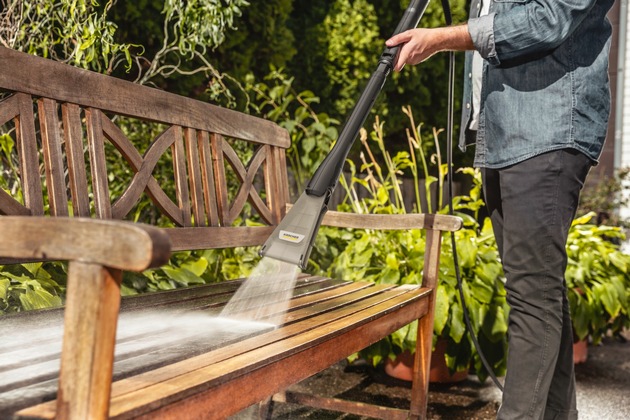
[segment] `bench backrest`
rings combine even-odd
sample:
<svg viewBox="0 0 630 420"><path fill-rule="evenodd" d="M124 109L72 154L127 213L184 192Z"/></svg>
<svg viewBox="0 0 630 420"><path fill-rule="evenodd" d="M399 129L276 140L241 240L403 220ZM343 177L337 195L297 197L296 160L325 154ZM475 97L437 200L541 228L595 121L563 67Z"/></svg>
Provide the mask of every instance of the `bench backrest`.
<svg viewBox="0 0 630 420"><path fill-rule="evenodd" d="M291 146L288 132L272 122L166 92L0 47L0 90L8 96L0 102L0 125L12 129L19 160L19 193L10 194L0 188L0 215L39 215L89 217L105 219L128 219L144 194L148 195L163 218L167 218L176 229L168 229L175 250L252 245L262 244L283 216L288 198L288 185L284 150ZM159 132L136 147L117 123L126 118L143 121ZM111 178L114 174L107 166L114 153L130 173L125 190L115 196L110 190ZM247 204L261 217L262 227L231 227ZM249 162L241 162L234 148L237 141L244 141L253 148ZM170 179L165 179L163 173L153 174L160 159L172 160L172 173L165 171ZM229 192L229 180L241 182L237 192ZM175 186L174 192L164 190L167 185Z"/></svg>

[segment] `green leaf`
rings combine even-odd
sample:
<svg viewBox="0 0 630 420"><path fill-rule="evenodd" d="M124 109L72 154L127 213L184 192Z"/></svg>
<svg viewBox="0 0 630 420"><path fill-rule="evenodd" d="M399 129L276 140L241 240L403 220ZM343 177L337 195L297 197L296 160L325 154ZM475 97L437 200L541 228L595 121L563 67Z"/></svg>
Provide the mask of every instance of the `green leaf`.
<svg viewBox="0 0 630 420"><path fill-rule="evenodd" d="M162 280L158 282L157 285L158 290L170 290L175 289L175 285L171 282L166 280Z"/></svg>
<svg viewBox="0 0 630 420"><path fill-rule="evenodd" d="M25 287L19 297L20 302L26 310L40 309L59 306L62 304L61 298L59 296L55 296L46 290L36 281L28 281L23 284Z"/></svg>
<svg viewBox="0 0 630 420"><path fill-rule="evenodd" d="M201 277L208 267L208 262L205 258L200 258L195 261L190 261L185 263L181 265L181 268L189 271L195 275Z"/></svg>
<svg viewBox="0 0 630 420"><path fill-rule="evenodd" d="M474 242L469 234L465 234L465 236L457 237L457 243L459 262L461 266L465 268L472 267L476 266L476 260L477 248Z"/></svg>
<svg viewBox="0 0 630 420"><path fill-rule="evenodd" d="M591 212L581 217L579 217L573 220L572 225L572 226L583 225L587 224L594 216L595 218L595 212Z"/></svg>
<svg viewBox="0 0 630 420"><path fill-rule="evenodd" d="M390 252L389 254L388 252L386 259L386 263L388 267L394 270L398 270L400 266L400 262L396 253Z"/></svg>
<svg viewBox="0 0 630 420"><path fill-rule="evenodd" d="M470 287L471 294L475 297L474 298L483 303L487 304L491 303L493 297L494 291L494 287L484 282L479 280L479 278L474 278Z"/></svg>
<svg viewBox="0 0 630 420"><path fill-rule="evenodd" d="M400 272L396 269L394 269L387 267L381 271L380 278L380 283L385 284L398 284L400 279Z"/></svg>
<svg viewBox="0 0 630 420"><path fill-rule="evenodd" d="M405 345L404 343L408 337L411 327L412 326L408 325L396 331L390 336L391 340L391 343L396 347L403 349Z"/></svg>
<svg viewBox="0 0 630 420"><path fill-rule="evenodd" d="M591 312L589 307L584 297L578 294L574 294L575 298L576 304L571 305L572 313L572 322L574 333L580 340L585 339L589 334L589 327L591 316Z"/></svg>
<svg viewBox="0 0 630 420"><path fill-rule="evenodd" d="M187 286L197 284L202 284L204 283L203 279L188 270L183 268L178 268L180 269L165 266L161 268L167 276L174 281L184 286Z"/></svg>
<svg viewBox="0 0 630 420"><path fill-rule="evenodd" d="M609 254L609 258L610 262L622 272L624 273L628 273L628 264L630 257L627 255L620 252L613 252Z"/></svg>
<svg viewBox="0 0 630 420"><path fill-rule="evenodd" d="M593 287L593 291L598 295L606 310L610 316L612 318L616 317L621 309L621 305L617 295L617 292L613 284L608 283L603 284L598 284Z"/></svg>
<svg viewBox="0 0 630 420"><path fill-rule="evenodd" d="M0 299L5 300L7 300L7 295L9 288L10 284L10 280L9 280L5 278L0 278Z"/></svg>
<svg viewBox="0 0 630 420"><path fill-rule="evenodd" d="M455 343L460 343L462 338L466 331L466 325L464 320L464 316L462 308L459 304L453 304L451 307L451 320L449 336L452 338Z"/></svg>
<svg viewBox="0 0 630 420"><path fill-rule="evenodd" d="M20 265L27 270L30 273L34 275L37 273L40 268L41 268L42 264L41 262L37 263L25 263Z"/></svg>
<svg viewBox="0 0 630 420"><path fill-rule="evenodd" d="M139 293L138 292L135 288L129 287L124 284L122 284L121 287L121 296L127 296L136 295Z"/></svg>
<svg viewBox="0 0 630 420"><path fill-rule="evenodd" d="M447 323L449 315L449 307L450 301L449 296L446 285L438 284L436 296L434 318L434 332L437 336L441 335L443 330Z"/></svg>
<svg viewBox="0 0 630 420"><path fill-rule="evenodd" d="M489 310L484 319L484 323L482 325L482 330L487 338L492 342L497 342L501 340L507 335L508 325L507 317L501 306L492 306Z"/></svg>

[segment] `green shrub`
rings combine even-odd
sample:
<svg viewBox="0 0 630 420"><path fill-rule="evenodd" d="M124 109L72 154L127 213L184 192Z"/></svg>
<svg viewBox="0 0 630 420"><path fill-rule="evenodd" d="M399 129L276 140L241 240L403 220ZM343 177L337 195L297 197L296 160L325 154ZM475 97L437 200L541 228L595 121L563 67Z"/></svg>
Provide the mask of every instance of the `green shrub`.
<svg viewBox="0 0 630 420"><path fill-rule="evenodd" d="M568 262L566 274L570 305L573 319L573 326L575 337L581 340L590 337L594 343L599 343L602 338L610 334L618 335L626 328L630 328L630 255L624 254L615 243L614 239L626 239L620 228L602 225L598 226L590 222L595 218L595 213L589 213L574 220L567 242Z"/></svg>
<svg viewBox="0 0 630 420"><path fill-rule="evenodd" d="M617 335L630 326L630 256L621 252L616 242L624 238L620 228L590 224L594 212L575 220L569 234L567 249L569 259L566 276L575 336L580 339L588 337L598 344L605 335ZM506 369L507 335L509 308L504 287L505 280L490 220L480 219L479 211L483 206L480 171L470 168L459 170L472 179L470 191L454 198L454 213L463 219L464 227L454 234L463 284L463 291L473 330L487 359L497 375L503 375ZM414 125L411 112L407 107L406 112L412 127L408 132L409 152L399 152L392 158L384 147L383 124L377 120L368 143L367 134L363 132L363 163L358 174L354 165L350 163L350 182L342 181L347 193L341 209L361 213L377 213L394 214L406 212L400 187L400 174L411 169L416 187L415 212L425 200L429 209L439 209L439 213L447 213L439 193L432 193L431 185L438 184L439 192L449 169L442 164L438 151L428 160L423 155L418 127ZM311 266L315 269L323 269L329 276L351 280L393 284L420 284L424 252L424 235L418 230L398 231L358 230L336 233L331 229L321 229L323 238L317 238L312 258L326 263ZM435 312L434 339L443 338L447 340L446 363L452 371L472 370L483 380L487 374L467 332L462 303L458 292L450 238L443 237ZM359 354L377 363L407 350L414 351L416 342L415 325L404 328ZM384 162L377 162L371 150L373 144L381 150ZM438 177L430 177L429 161L437 167ZM360 187L369 192L365 198L358 199L356 191ZM433 131L437 142L439 131ZM420 194L428 197L421 201Z"/></svg>

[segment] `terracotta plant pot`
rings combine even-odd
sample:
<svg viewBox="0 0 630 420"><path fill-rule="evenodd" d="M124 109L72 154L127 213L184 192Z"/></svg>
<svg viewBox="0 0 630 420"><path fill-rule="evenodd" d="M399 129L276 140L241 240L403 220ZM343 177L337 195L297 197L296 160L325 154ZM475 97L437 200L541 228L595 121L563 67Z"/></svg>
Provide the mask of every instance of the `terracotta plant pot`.
<svg viewBox="0 0 630 420"><path fill-rule="evenodd" d="M588 340L587 339L574 342L573 347L573 356L574 364L578 364L586 362L588 355Z"/></svg>
<svg viewBox="0 0 630 420"><path fill-rule="evenodd" d="M468 371L459 371L451 374L446 364L445 358L445 354L447 346L447 341L444 339L439 339L437 342L431 357L430 382L435 383L449 383L460 382L466 379L468 375Z"/></svg>
<svg viewBox="0 0 630 420"><path fill-rule="evenodd" d="M468 375L467 371L457 372L451 375L445 361L444 355L446 350L447 342L444 340L439 340L431 357L431 364L429 380L433 383L449 383L460 382L466 379ZM414 354L406 351L397 356L395 360L387 359L385 363L385 372L390 376L401 380L412 381Z"/></svg>
<svg viewBox="0 0 630 420"><path fill-rule="evenodd" d="M386 373L390 376L395 378L407 381L412 381L413 377L413 370L414 354L409 352L410 351L406 351L396 356L396 360L392 360L387 357L384 368Z"/></svg>

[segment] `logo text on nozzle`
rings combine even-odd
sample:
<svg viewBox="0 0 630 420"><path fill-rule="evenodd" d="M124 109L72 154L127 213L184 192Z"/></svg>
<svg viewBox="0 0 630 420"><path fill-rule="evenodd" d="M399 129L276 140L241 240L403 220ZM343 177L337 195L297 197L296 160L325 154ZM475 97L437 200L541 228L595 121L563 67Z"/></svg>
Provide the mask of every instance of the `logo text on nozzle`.
<svg viewBox="0 0 630 420"><path fill-rule="evenodd" d="M294 243L299 243L304 239L305 235L300 234L283 230L282 229L279 233L279 239L289 242Z"/></svg>

